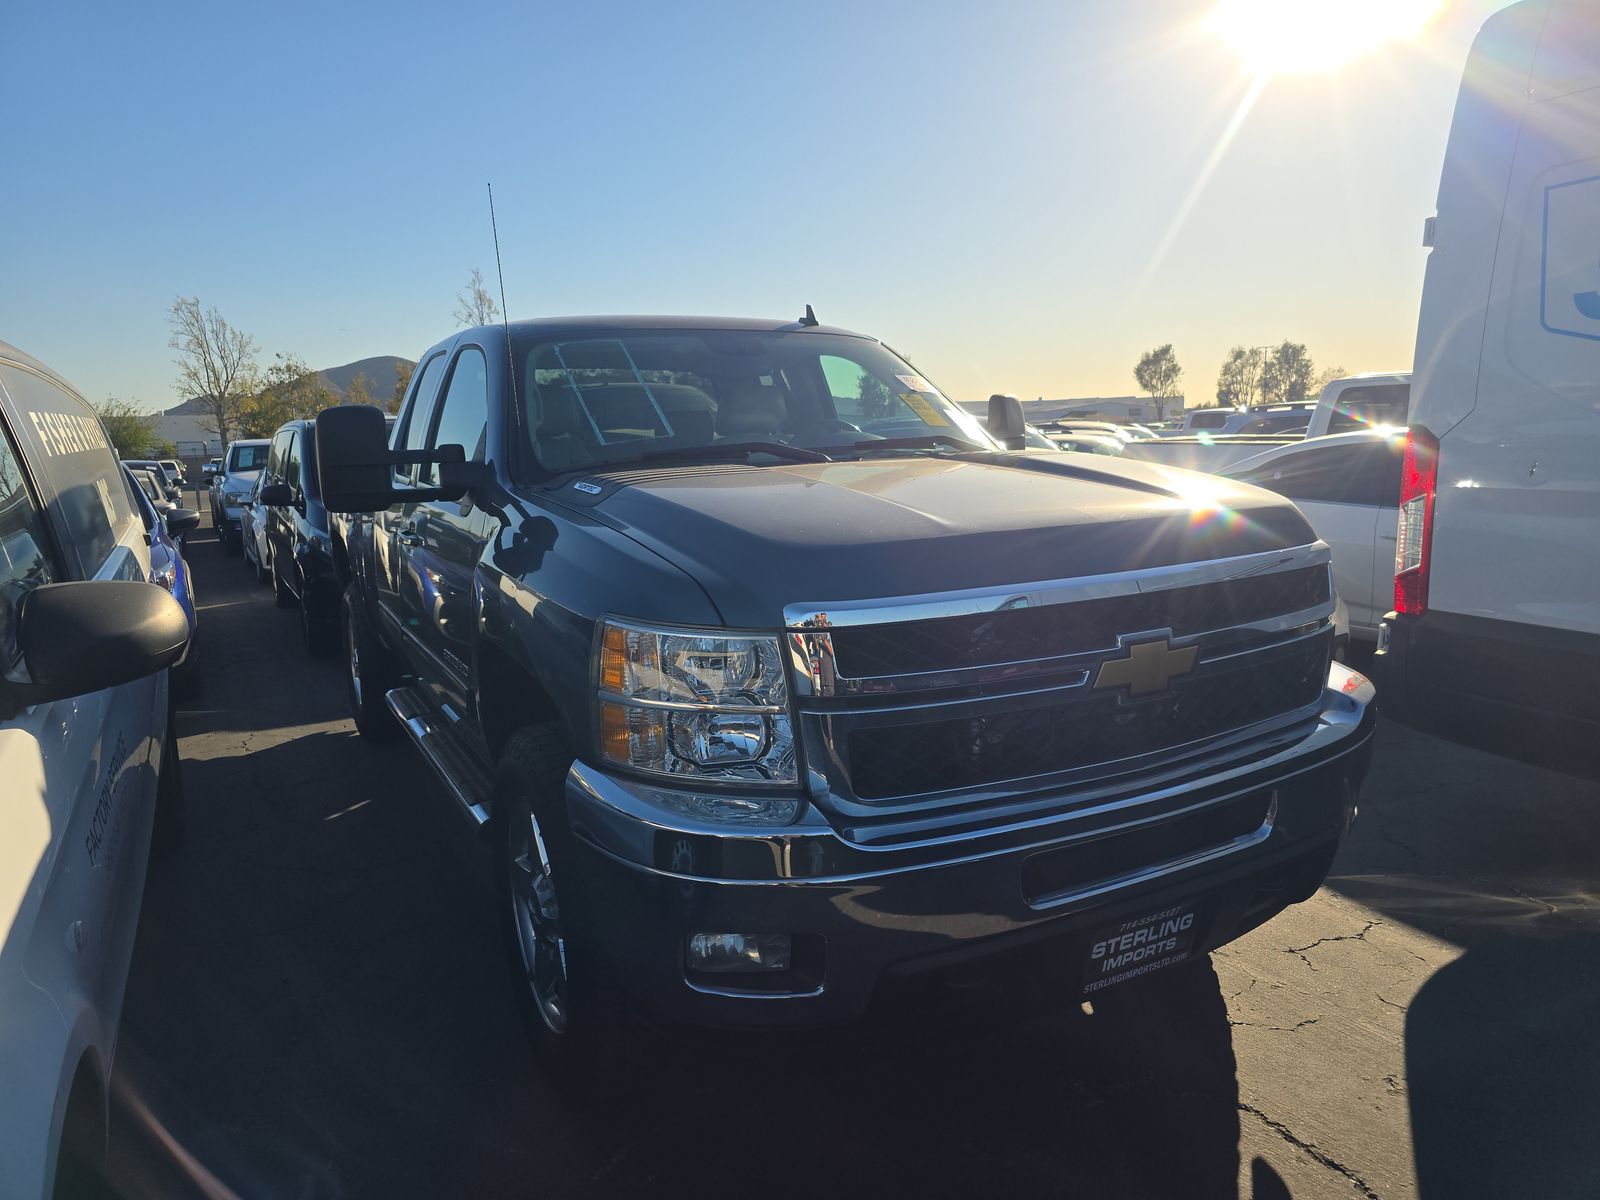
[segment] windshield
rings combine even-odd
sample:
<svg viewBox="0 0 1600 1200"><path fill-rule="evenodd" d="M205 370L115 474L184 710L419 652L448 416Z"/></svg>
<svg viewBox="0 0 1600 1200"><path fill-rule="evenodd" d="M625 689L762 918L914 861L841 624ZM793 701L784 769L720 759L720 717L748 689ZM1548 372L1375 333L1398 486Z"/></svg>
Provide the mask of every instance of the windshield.
<svg viewBox="0 0 1600 1200"><path fill-rule="evenodd" d="M265 465L268 456L269 444L264 443L256 445L235 445L230 452L229 473L261 470Z"/></svg>
<svg viewBox="0 0 1600 1200"><path fill-rule="evenodd" d="M846 454L921 452L995 446L975 417L956 406L905 362L877 342L847 335L729 330L653 331L620 330L555 339L526 336L518 343L519 387L529 414L528 438L539 463L548 471L564 471L655 458L723 458L741 446L791 459L805 457L786 448Z"/></svg>

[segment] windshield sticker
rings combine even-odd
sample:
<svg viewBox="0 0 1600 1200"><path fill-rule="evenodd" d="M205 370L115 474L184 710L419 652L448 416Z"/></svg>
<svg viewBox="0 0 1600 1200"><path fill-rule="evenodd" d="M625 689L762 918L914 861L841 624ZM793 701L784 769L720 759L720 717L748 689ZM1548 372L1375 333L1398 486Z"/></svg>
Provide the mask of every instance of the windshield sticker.
<svg viewBox="0 0 1600 1200"><path fill-rule="evenodd" d="M901 384L913 392L930 393L936 393L936 389L919 375L911 374L900 374L895 377Z"/></svg>
<svg viewBox="0 0 1600 1200"><path fill-rule="evenodd" d="M930 426L948 427L950 423L939 409L925 397L914 393L902 393L899 398L926 424Z"/></svg>

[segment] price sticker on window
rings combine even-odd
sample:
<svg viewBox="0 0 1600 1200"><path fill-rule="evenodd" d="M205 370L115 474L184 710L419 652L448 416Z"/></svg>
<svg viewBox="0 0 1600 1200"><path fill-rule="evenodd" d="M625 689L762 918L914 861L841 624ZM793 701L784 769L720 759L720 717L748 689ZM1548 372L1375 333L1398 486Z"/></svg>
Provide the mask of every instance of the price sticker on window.
<svg viewBox="0 0 1600 1200"><path fill-rule="evenodd" d="M930 426L949 427L949 422L941 411L925 397L914 393L902 393L899 398L926 424Z"/></svg>

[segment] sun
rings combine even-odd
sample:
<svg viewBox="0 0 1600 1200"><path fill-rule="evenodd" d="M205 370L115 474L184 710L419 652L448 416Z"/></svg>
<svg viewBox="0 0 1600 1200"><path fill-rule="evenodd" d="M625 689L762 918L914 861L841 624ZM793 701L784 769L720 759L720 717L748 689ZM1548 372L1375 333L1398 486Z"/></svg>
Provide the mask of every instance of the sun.
<svg viewBox="0 0 1600 1200"><path fill-rule="evenodd" d="M1390 42L1417 36L1444 6L1442 0L1222 0L1205 21L1205 29L1217 35L1237 53L1251 71L1260 76L1331 71Z"/></svg>

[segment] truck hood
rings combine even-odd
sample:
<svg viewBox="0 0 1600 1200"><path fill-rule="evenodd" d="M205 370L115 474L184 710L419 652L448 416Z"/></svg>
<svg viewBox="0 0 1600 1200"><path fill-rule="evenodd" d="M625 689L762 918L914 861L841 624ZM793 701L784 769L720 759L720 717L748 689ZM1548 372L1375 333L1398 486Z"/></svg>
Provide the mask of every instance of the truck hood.
<svg viewBox="0 0 1600 1200"><path fill-rule="evenodd" d="M1292 504L1262 488L1152 464L1116 462L1093 456L1022 452L767 466L727 465L609 473L568 483L560 490L563 501L593 510L635 540L684 569L701 584L730 627L779 627L784 606L911 596L1080 577L1275 550L1310 543L1316 536Z"/></svg>

